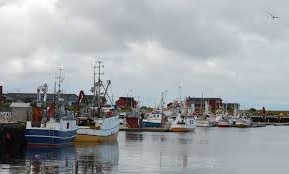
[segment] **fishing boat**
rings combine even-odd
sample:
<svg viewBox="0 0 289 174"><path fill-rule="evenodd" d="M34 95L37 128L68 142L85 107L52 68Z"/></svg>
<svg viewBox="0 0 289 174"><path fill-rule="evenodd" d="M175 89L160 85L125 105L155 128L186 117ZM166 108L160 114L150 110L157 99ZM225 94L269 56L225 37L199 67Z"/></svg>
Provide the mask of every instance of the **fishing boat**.
<svg viewBox="0 0 289 174"><path fill-rule="evenodd" d="M230 123L229 119L225 118L220 119L217 123L217 127L231 127L231 123Z"/></svg>
<svg viewBox="0 0 289 174"><path fill-rule="evenodd" d="M235 125L235 127L242 128L244 128L251 127L252 123L251 119L246 117L240 117L240 118L236 120Z"/></svg>
<svg viewBox="0 0 289 174"><path fill-rule="evenodd" d="M172 114L170 118L171 119L173 119L170 122L170 131L175 132L189 132L194 130L196 126L195 118L194 115L194 111L189 105L186 101L184 102L180 100L174 102L171 107L172 109Z"/></svg>
<svg viewBox="0 0 289 174"><path fill-rule="evenodd" d="M203 119L199 118L201 119L196 119L196 126L199 127L213 127L214 126L214 122L208 119Z"/></svg>
<svg viewBox="0 0 289 174"><path fill-rule="evenodd" d="M162 112L158 110L156 111L155 111L149 114L147 118L142 120L143 127L161 127L163 116Z"/></svg>
<svg viewBox="0 0 289 174"><path fill-rule="evenodd" d="M201 114L196 120L196 126L199 127L211 127L215 126L216 122L215 123L216 118L215 116L209 113L209 106L208 101L205 101L204 104L205 106L204 107L205 111L203 113L203 98L202 96L201 105Z"/></svg>
<svg viewBox="0 0 289 174"><path fill-rule="evenodd" d="M213 115L212 115L206 114L208 115L204 115L196 119L196 126L199 127L211 127L216 126L216 117Z"/></svg>
<svg viewBox="0 0 289 174"><path fill-rule="evenodd" d="M119 117L116 111L115 104L114 106L113 100L108 93L109 86L111 85L111 81L109 79L106 83L101 80L101 74L102 62L98 61L94 68L94 85L91 91L93 94L93 99L88 102L85 96L83 91L81 91L78 99L78 103L81 109L81 103L85 103L82 101L87 101L84 107L85 108L79 111L77 119L77 124L79 128L77 132L77 136L76 137L75 142L92 142L96 143L111 142L116 142L120 126ZM96 82L96 69L98 69L98 79ZM107 102L110 101L110 104Z"/></svg>
<svg viewBox="0 0 289 174"><path fill-rule="evenodd" d="M137 109L132 109L132 112L127 112L125 119L125 127L128 128L142 128L143 124L142 121L144 117L144 114L139 111L139 108L135 108Z"/></svg>
<svg viewBox="0 0 289 174"><path fill-rule="evenodd" d="M175 132L189 132L194 130L196 126L195 120L193 116L187 116L180 114L179 113L175 120L174 123L173 121L170 127L170 131Z"/></svg>
<svg viewBox="0 0 289 174"><path fill-rule="evenodd" d="M53 103L49 105L46 102L48 88L47 83L37 89L37 102L35 106L33 106L33 116L32 121L27 121L26 126L25 137L28 145L45 146L56 146L68 144L72 142L76 136L76 132L78 128L76 124L76 119L75 121L74 116L71 112L64 110L64 100L61 96L61 70L59 74L59 82L57 96ZM44 96L42 100L40 91L42 91Z"/></svg>
<svg viewBox="0 0 289 174"><path fill-rule="evenodd" d="M159 106L156 110L148 114L148 116L144 119L142 121L142 127L156 127L154 128L164 127L165 123L167 120L166 116L164 114L164 107L163 109L164 101L164 94L162 91L161 96L161 98Z"/></svg>

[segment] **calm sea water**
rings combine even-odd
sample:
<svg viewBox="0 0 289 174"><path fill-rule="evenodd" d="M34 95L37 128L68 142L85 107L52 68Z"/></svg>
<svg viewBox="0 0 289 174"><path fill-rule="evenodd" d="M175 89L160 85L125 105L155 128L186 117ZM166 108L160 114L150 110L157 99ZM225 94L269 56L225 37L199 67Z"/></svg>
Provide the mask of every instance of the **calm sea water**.
<svg viewBox="0 0 289 174"><path fill-rule="evenodd" d="M289 169L288 158L289 160L289 127L280 127L268 126L270 127L241 129L235 128L197 128L193 133L169 133L143 132L139 133L123 132L119 132L119 139L117 144L95 145L87 144L67 146L62 148L51 149L45 148L31 148L14 156L8 153L0 155L0 173L96 173L101 173L105 174L116 173L164 173L169 174L169 173L222 174L226 173L230 174L257 173L267 174L278 173L286 173Z"/></svg>

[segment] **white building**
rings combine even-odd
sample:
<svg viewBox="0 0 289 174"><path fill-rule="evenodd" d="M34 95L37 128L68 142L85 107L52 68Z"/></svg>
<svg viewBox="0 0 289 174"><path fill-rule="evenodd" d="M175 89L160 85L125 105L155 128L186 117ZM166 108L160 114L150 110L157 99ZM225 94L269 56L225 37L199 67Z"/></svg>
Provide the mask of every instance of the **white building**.
<svg viewBox="0 0 289 174"><path fill-rule="evenodd" d="M10 106L12 114L12 119L9 121L24 121L24 122L28 120L31 120L32 116L32 106L31 108L30 103L22 103L12 102Z"/></svg>

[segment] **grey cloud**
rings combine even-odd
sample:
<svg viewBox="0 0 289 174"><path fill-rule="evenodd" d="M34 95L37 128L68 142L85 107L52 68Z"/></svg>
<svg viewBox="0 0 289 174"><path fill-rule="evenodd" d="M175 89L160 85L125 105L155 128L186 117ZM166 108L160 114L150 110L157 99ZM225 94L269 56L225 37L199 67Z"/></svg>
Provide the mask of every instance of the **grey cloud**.
<svg viewBox="0 0 289 174"><path fill-rule="evenodd" d="M172 50L176 50L182 54L186 54L190 56L203 57L230 55L238 51L241 45L240 40L234 32L227 29L221 22L214 19L206 18L202 18L209 12L203 12L195 6L193 2L189 1L175 2L177 1L121 1L117 2L113 1L88 1L88 3L77 3L77 1L64 1L59 2L58 9L66 12L68 16L76 16L91 21L96 27L100 27L101 32L110 40L125 48L129 42L145 42L151 40L158 41L162 46ZM106 41L101 44L106 44Z"/></svg>
<svg viewBox="0 0 289 174"><path fill-rule="evenodd" d="M288 72L288 36L287 1L281 1L276 4L274 0L240 1L221 0L217 1L202 0L184 1L169 0L157 1L149 0L137 1L131 0L127 1L63 0L47 1L43 0L35 1L24 1L0 1L0 20L0 83L6 84L10 90L21 87L21 91L33 91L35 87L44 81L48 81L53 84L53 74L58 65L63 65L66 73L65 85L66 91L75 93L82 89L89 90L92 76L91 64L96 56L101 56L105 64L105 77L112 79L113 88L115 96L126 95L129 89L133 89L136 96L142 96L147 103L153 103L158 100L161 91L168 90L168 98L172 99L178 95L177 88L181 83L183 87L183 95L200 96L203 91L206 96L222 97L226 100L249 104L270 105L276 108L289 104L287 90L288 83L286 79ZM280 20L273 21L265 14L267 10L281 16Z"/></svg>

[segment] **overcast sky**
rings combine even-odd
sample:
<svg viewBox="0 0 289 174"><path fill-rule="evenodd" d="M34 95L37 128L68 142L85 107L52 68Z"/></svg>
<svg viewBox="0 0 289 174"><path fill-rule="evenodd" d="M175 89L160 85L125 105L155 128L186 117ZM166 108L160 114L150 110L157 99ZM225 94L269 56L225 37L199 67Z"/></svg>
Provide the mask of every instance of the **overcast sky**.
<svg viewBox="0 0 289 174"><path fill-rule="evenodd" d="M161 92L167 90L167 101L176 98L180 95L200 97L203 93L204 97L220 97L226 102L240 102L242 107L253 107L260 108L264 106L270 109L289 109L289 67L289 1L259 0L244 0L240 1L222 0L116 0L0 0L0 83L5 87L4 92L35 92L37 87L47 81L51 93L53 89L53 83L57 67L63 66L65 73L64 90L68 93L77 93L83 88L87 94L92 84L92 65L95 58L100 58L104 63L104 79L112 79L112 90L115 97L131 95L138 97L146 104L155 104L159 102ZM268 12L281 17L272 21Z"/></svg>

